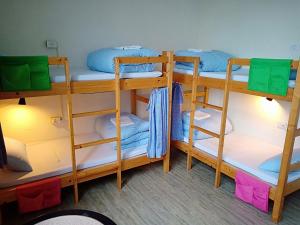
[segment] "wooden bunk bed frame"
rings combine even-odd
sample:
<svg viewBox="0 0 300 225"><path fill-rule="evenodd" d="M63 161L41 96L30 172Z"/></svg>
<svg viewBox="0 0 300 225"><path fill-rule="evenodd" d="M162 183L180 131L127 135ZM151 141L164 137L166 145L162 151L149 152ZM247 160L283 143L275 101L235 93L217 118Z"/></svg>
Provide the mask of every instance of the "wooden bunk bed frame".
<svg viewBox="0 0 300 225"><path fill-rule="evenodd" d="M288 88L287 96L280 96L258 92L247 90L247 82L242 82L231 80L232 65L250 66L250 59L233 58L228 61L226 79L217 79L198 76L199 57L180 57L174 56L174 61L183 62L189 62L194 64L193 76L175 72L172 79L176 82L192 87L192 91L185 94L191 98L191 111L189 143L178 141L172 141L172 146L188 154L187 161L187 168L191 169L192 157L216 169L215 187L219 187L221 183L221 173L235 179L236 173L239 169L223 161L223 152L225 133L226 120L229 96L229 92L236 92L292 102L291 107L283 152L283 156L281 162L278 184L271 187L269 197L274 203L272 214L272 221L278 223L281 219L283 207L284 197L300 189L300 179L287 183L288 172L300 169L300 163L291 164L291 158L293 151L295 138L300 136L300 130L297 126L299 117L300 107L300 65L299 61L294 60L290 68L297 69L297 76L296 83L294 88ZM203 107L211 108L222 111L220 134L216 134L195 126L193 124L194 113L197 104ZM203 151L197 150L193 145L193 129L196 129L219 139L218 156L215 157ZM209 89L224 89L223 107L208 104ZM197 97L204 97L202 102L197 101ZM196 87L203 87L204 89L199 92Z"/></svg>
<svg viewBox="0 0 300 225"><path fill-rule="evenodd" d="M120 90L131 90L131 105L132 113L136 114L136 101L148 102L147 98L135 94L137 89L150 89L162 87L169 87L169 115L168 119L169 128L168 133L170 138L171 116L171 106L173 66L173 53L169 51L164 51L159 57L119 57L115 58L115 80L93 81L71 81L70 76L69 63L67 57L49 57L49 65L63 65L65 70L66 82L60 83L52 83L52 89L48 91L5 92L0 92L0 100L27 97L35 97L55 95L67 95L68 116L70 132L72 164L72 172L58 176L61 180L61 188L74 185L74 202L78 203L78 183L80 183L98 178L112 174L117 174L117 186L120 191L122 185L121 172L130 169L159 161L163 161L163 168L164 172L169 172L170 166L170 139L169 137L167 151L165 157L153 159L148 158L145 154L127 159L121 159L121 155L120 138L121 134L120 123L120 114L121 110L120 101ZM117 134L115 138L105 139L75 145L74 140L74 134L73 119L79 117L110 114L108 113L116 113L116 120ZM77 170L75 152L85 147L112 142L117 141L117 161L115 162L81 170ZM111 109L99 111L78 113L74 114L72 111L72 94L91 93L97 93L99 92L115 92L116 105L115 109ZM138 63L155 63L162 64L162 76L154 78L146 78L120 79L120 64L136 64ZM6 203L16 201L16 186L7 188L0 189L0 209ZM0 225L1 223L1 209L0 211Z"/></svg>

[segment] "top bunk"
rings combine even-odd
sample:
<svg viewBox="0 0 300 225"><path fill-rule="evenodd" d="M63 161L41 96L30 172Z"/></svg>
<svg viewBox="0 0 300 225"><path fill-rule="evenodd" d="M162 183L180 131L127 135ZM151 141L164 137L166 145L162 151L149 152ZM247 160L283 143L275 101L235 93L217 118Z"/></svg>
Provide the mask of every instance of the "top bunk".
<svg viewBox="0 0 300 225"><path fill-rule="evenodd" d="M163 52L162 55L155 57L115 57L115 63L116 73L108 73L89 70L80 68L76 69L70 68L68 58L64 57L48 57L50 80L51 78L51 89L43 91L0 91L0 100L27 97L33 97L57 95L66 95L70 89L71 94L90 93L97 93L115 91L117 77L119 78L121 90L149 89L168 86L169 82L169 79L172 79L172 59L171 61L172 53L170 52ZM119 70L121 64L149 64L161 64L161 71L129 73L120 73Z"/></svg>
<svg viewBox="0 0 300 225"><path fill-rule="evenodd" d="M193 82L196 76L197 81L197 85L209 88L221 89L225 88L226 77L229 70L230 72L230 77L228 85L230 91L235 92L253 95L265 97L273 99L292 101L293 91L296 84L296 80L289 80L287 94L286 96L282 96L248 90L248 83L249 73L250 59L242 58L232 58L228 60L227 68L227 72L199 72L198 74L198 68L194 68L193 70L185 70L174 67L173 81L181 83L188 86L192 86ZM183 62L192 63L198 66L201 59L199 57L181 56L174 56L174 61L179 62ZM291 69L297 70L297 75L300 72L299 67L299 60L293 60L292 62ZM238 65L242 67L236 71L232 71L232 65Z"/></svg>

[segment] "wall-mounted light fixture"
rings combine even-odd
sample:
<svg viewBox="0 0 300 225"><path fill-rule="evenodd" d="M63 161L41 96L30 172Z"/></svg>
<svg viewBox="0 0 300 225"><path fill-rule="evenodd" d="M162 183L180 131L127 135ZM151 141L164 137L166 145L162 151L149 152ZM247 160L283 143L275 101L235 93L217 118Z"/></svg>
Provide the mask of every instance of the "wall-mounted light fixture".
<svg viewBox="0 0 300 225"><path fill-rule="evenodd" d="M266 97L267 100L269 101L273 101L273 98Z"/></svg>
<svg viewBox="0 0 300 225"><path fill-rule="evenodd" d="M26 101L25 98L20 98L18 104L19 105L26 105Z"/></svg>

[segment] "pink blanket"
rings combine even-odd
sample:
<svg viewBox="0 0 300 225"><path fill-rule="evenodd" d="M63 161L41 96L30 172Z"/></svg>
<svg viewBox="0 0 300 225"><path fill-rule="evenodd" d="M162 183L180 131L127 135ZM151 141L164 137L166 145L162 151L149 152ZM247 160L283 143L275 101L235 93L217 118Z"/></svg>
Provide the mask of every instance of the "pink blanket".
<svg viewBox="0 0 300 225"><path fill-rule="evenodd" d="M241 171L237 171L235 180L236 182L235 196L240 199L248 203L265 212L268 212L268 208L269 196L270 185L269 185L258 179L246 173Z"/></svg>

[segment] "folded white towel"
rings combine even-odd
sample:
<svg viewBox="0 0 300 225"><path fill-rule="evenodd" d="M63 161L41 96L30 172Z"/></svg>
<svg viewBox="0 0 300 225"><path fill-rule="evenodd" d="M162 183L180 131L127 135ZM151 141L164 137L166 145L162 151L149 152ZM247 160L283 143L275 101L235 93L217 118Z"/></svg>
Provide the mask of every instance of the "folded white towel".
<svg viewBox="0 0 300 225"><path fill-rule="evenodd" d="M208 49L209 50L198 49L194 49L190 48L192 49L188 49L188 51L193 52L211 52L214 50Z"/></svg>
<svg viewBox="0 0 300 225"><path fill-rule="evenodd" d="M126 50L137 49L141 49L142 47L143 46L135 45L129 45L127 46L123 46L115 47L115 49L122 50Z"/></svg>
<svg viewBox="0 0 300 225"><path fill-rule="evenodd" d="M207 113L200 111L195 111L194 118L196 120L203 120L209 118L211 115Z"/></svg>
<svg viewBox="0 0 300 225"><path fill-rule="evenodd" d="M200 49L194 49L190 48L192 49L188 49L188 51L195 52L202 52L204 50Z"/></svg>
<svg viewBox="0 0 300 225"><path fill-rule="evenodd" d="M120 125L121 127L126 126L132 125L135 123L127 116L121 116L120 119ZM116 127L116 118L111 118L110 120Z"/></svg>

